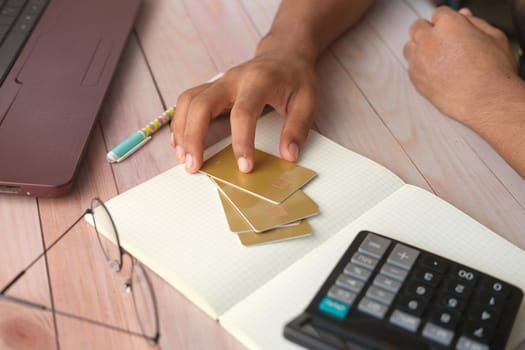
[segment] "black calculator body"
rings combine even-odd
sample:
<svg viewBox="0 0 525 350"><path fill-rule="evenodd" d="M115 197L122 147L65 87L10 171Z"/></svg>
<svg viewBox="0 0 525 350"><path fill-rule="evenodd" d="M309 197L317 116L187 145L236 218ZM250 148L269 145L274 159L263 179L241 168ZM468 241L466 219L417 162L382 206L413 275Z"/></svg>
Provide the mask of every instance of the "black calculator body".
<svg viewBox="0 0 525 350"><path fill-rule="evenodd" d="M424 250L372 232L361 231L354 240L304 312L289 322L284 328L284 337L309 349L404 349L433 349L488 350L504 349L523 297L523 292L518 288L497 278Z"/></svg>

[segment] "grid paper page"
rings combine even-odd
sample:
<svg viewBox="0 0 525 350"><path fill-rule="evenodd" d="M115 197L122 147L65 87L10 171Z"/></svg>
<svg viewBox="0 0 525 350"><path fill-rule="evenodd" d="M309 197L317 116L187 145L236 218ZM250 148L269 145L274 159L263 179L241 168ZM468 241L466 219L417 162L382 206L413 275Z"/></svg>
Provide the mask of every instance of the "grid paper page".
<svg viewBox="0 0 525 350"><path fill-rule="evenodd" d="M356 235L360 230L368 230L394 238L472 267L518 286L525 291L525 252L491 231L449 204L425 190L409 185L405 186L348 226L323 245L315 249L264 286L227 312L220 320L223 326L251 349L301 349L282 335L285 324L304 310ZM522 302L507 348L514 349L525 337L525 306Z"/></svg>
<svg viewBox="0 0 525 350"><path fill-rule="evenodd" d="M202 174L188 175L182 166L177 166L142 184L114 198L106 203L119 231L123 247L184 294L207 313L216 318L269 280L275 275L300 258L403 185L399 178L377 164L342 147L313 131L298 163L315 170L320 174L303 189L319 206L321 214L309 220L314 232L310 237L250 248L242 246L229 230L216 189L210 180ZM275 114L263 117L258 123L256 139L257 148L278 155L278 142L282 124L282 118ZM231 142L226 138L205 154L209 156Z"/></svg>

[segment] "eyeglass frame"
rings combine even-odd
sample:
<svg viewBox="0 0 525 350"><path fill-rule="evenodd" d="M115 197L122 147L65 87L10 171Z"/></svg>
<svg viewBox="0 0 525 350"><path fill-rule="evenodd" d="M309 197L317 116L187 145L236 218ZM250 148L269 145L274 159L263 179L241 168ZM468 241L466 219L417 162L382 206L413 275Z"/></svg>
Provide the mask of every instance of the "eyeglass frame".
<svg viewBox="0 0 525 350"><path fill-rule="evenodd" d="M57 238L3 287L0 291L0 299L12 302L29 307L71 318L131 335L144 338L151 345L157 345L160 338L159 317L157 301L151 281L147 273L142 264L120 245L120 238L112 216L103 201L96 197L91 200L91 207L85 210L83 214L78 218ZM87 215L91 215L93 219L94 227L100 247L107 262L110 268L117 272L121 271L123 264L123 259L124 255L128 255L132 263L129 280L125 283L127 291L131 291L137 320L141 329L142 333L132 331L71 313L56 309L53 304L50 307L21 298L10 296L5 294L27 271L43 257L79 223ZM145 278L151 297L155 319L154 319L156 331L154 336L147 335L141 320L133 291L132 281L133 273L135 266L141 269ZM111 222L115 235L116 240L114 243L119 253L118 265L115 269L114 261L108 255L101 241L102 235L97 228L94 214L93 205L95 201L103 208Z"/></svg>

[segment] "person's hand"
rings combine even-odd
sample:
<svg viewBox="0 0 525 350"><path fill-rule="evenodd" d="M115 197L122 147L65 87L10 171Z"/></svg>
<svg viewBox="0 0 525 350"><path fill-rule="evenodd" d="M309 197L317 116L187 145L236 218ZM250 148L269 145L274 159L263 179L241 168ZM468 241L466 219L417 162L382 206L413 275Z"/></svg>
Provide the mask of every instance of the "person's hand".
<svg viewBox="0 0 525 350"><path fill-rule="evenodd" d="M517 64L507 40L503 32L493 27L483 20L472 15L469 10L463 9L457 12L447 7L439 7L435 11L430 22L423 19L416 20L410 28L410 39L404 48L404 54L409 64L409 75L417 90L444 113L475 129L483 122L483 113L490 111L490 104L494 105L493 101L501 98L509 89L502 89L512 80L519 79L517 72Z"/></svg>
<svg viewBox="0 0 525 350"><path fill-rule="evenodd" d="M314 63L288 53L275 50L256 55L253 59L229 70L219 80L192 88L182 93L178 99L176 113L171 124L172 135L171 144L176 150L177 161L185 164L186 170L193 174L202 166L204 145L210 121L231 108L230 118L233 148L240 172L250 172L254 165L254 140L257 120L266 105L271 105L275 110L286 118L280 138L280 153L285 160L296 162L300 148L305 141L313 121L313 117L318 101L318 85Z"/></svg>

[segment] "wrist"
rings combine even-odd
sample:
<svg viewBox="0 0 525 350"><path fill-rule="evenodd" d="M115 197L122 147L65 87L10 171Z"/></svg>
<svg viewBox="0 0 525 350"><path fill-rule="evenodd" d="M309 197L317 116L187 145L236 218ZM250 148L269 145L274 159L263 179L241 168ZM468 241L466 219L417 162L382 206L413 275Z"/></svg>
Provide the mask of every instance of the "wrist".
<svg viewBox="0 0 525 350"><path fill-rule="evenodd" d="M305 64L314 66L321 53L314 43L313 39L306 39L304 34L299 37L270 31L258 44L256 48L255 56L259 56L269 54L280 57L287 60L300 61L305 63Z"/></svg>
<svg viewBox="0 0 525 350"><path fill-rule="evenodd" d="M525 83L517 76L507 77L504 82L492 84L498 91L479 99L476 107L471 108L470 118L464 123L471 128L493 145L496 150L507 158L512 158L513 149L518 141L523 143L523 136L525 133Z"/></svg>
<svg viewBox="0 0 525 350"><path fill-rule="evenodd" d="M463 115L459 118L462 122L482 135L490 134L494 133L494 128L499 129L506 127L512 127L523 122L525 118L525 82L521 80L518 76L505 76L500 82L493 81L484 88L478 90L484 92L479 95L472 96L470 103L465 103L462 113ZM493 88L486 88L489 86Z"/></svg>

